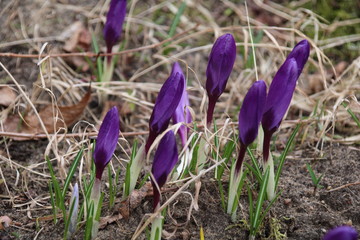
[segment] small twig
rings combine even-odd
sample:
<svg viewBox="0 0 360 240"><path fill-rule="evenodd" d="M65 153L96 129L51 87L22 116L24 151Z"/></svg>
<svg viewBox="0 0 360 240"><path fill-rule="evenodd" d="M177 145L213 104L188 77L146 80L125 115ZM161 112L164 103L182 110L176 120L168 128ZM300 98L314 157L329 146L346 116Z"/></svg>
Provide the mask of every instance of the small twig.
<svg viewBox="0 0 360 240"><path fill-rule="evenodd" d="M47 138L47 135L45 134L32 134L20 133L8 132L0 131L0 136L11 137L19 137L23 138L34 139ZM61 134L57 133L56 135L59 136L65 137L66 138L81 137L86 136L88 137L97 136L98 132L87 132L85 133L67 133ZM148 131L141 131L137 132L126 132L120 133L124 136L131 136L144 135L148 134ZM50 137L54 136L55 134L48 134L49 138Z"/></svg>
<svg viewBox="0 0 360 240"><path fill-rule="evenodd" d="M356 182L352 183L346 184L336 188L330 190L327 192L331 192L339 190L345 188L356 185L360 185L360 182Z"/></svg>
<svg viewBox="0 0 360 240"><path fill-rule="evenodd" d="M158 43L151 44L149 45L136 48L113 53L102 53L86 52L68 53L46 54L22 54L7 52L9 53L0 53L0 57L7 57L28 58L42 58L49 57L47 58L62 57L72 57L76 56L89 57L100 57L107 56L122 55L130 53L154 48L160 46L177 38L184 35L193 30L197 28L197 26L194 27L181 33L177 34L170 38L164 40Z"/></svg>

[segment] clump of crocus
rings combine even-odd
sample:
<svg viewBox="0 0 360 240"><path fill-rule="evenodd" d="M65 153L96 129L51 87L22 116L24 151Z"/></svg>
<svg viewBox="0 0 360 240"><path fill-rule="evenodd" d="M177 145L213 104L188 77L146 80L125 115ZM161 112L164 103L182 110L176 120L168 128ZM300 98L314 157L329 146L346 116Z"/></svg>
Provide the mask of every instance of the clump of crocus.
<svg viewBox="0 0 360 240"><path fill-rule="evenodd" d="M206 88L209 100L207 114L207 124L209 125L212 121L214 108L216 103L218 99L225 89L228 79L233 68L236 56L236 47L234 38L230 33L220 36L215 42L210 54L207 68L206 73L207 78L206 83Z"/></svg>
<svg viewBox="0 0 360 240"><path fill-rule="evenodd" d="M67 224L69 224L68 230L67 237L70 237L76 230L77 226L77 222L79 203L79 192L78 185L79 184L75 183L72 193L70 201L69 216L69 221L71 221Z"/></svg>
<svg viewBox="0 0 360 240"><path fill-rule="evenodd" d="M110 4L109 11L108 11L106 20L103 32L104 39L106 43L107 53L112 53L112 49L121 36L123 23L125 19L127 0L112 0ZM114 68L114 64L115 64L111 55L109 55L104 62L104 67L102 78L101 80L104 82L110 82L113 75Z"/></svg>
<svg viewBox="0 0 360 240"><path fill-rule="evenodd" d="M173 75L175 71L176 72L180 73L183 77L184 83L184 87L183 94L179 103L172 117L173 122L174 124L179 123L183 123L187 124L192 122L192 119L190 111L188 108L190 105L187 91L186 90L186 81L183 73L179 64L179 63L175 62L173 66L172 72L171 75ZM187 137L188 127L187 127L183 125L179 128L178 133L181 139L182 145L185 146L187 141Z"/></svg>
<svg viewBox="0 0 360 240"><path fill-rule="evenodd" d="M267 191L268 199L272 200L275 196L274 168L271 155L269 151L271 138L274 132L278 129L283 118L290 104L296 85L297 81L306 62L309 56L310 48L309 44L305 39L296 45L276 74L269 88L269 90L262 119L262 125L264 132L263 153L264 165L270 167L268 187Z"/></svg>
<svg viewBox="0 0 360 240"><path fill-rule="evenodd" d="M358 234L356 230L353 227L349 226L340 226L328 231L324 237L323 236L323 240L357 240L358 238Z"/></svg>
<svg viewBox="0 0 360 240"><path fill-rule="evenodd" d="M184 77L182 73L178 71L172 71L169 77L165 82L160 90L154 106L152 114L149 121L149 136L146 143L145 148L145 152L148 153L150 147L158 135L164 131L165 131L169 124L170 120L174 113L183 95L184 90L185 86L185 82Z"/></svg>
<svg viewBox="0 0 360 240"><path fill-rule="evenodd" d="M255 140L258 134L258 130L262 116L266 99L266 85L264 81L261 80L254 83L249 90L246 95L243 102L241 109L239 113L238 123L239 132L240 150L236 164L232 165L231 173L227 211L228 214L232 214L232 220L235 221L238 202L237 194L239 194L238 190L242 174L242 165L247 147Z"/></svg>
<svg viewBox="0 0 360 240"><path fill-rule="evenodd" d="M170 131L165 134L159 143L158 148L155 154L153 163L151 171L153 176L151 181L153 188L153 207L154 213L160 206L161 198L161 194L160 189L166 182L169 175L173 169L178 160L178 154L174 132L170 130ZM157 216L152 224L151 239L161 239L162 224L163 222L161 216Z"/></svg>
<svg viewBox="0 0 360 240"><path fill-rule="evenodd" d="M94 218L97 214L98 210L99 201L101 196L100 190L101 186L101 178L104 170L107 165L110 161L115 150L118 141L119 133L119 117L117 108L114 107L109 110L104 119L100 127L99 133L97 139L93 156L96 170L95 171L95 178L92 190L91 197L91 201L94 205ZM92 238L96 237L98 229L98 219L93 219Z"/></svg>

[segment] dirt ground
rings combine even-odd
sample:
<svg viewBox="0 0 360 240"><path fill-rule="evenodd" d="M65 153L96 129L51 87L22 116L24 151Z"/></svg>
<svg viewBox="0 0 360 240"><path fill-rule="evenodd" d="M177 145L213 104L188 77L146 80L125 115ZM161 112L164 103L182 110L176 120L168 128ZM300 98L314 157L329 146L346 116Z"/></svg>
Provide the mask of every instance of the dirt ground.
<svg viewBox="0 0 360 240"><path fill-rule="evenodd" d="M278 187L282 192L262 224L258 239L321 239L325 232L335 226L349 224L360 230L360 131L339 99L347 99L355 115L359 117L360 107L356 100L360 95L358 56L350 56L345 62L342 55L335 59L330 59L338 74L333 73L332 66L326 62L319 63L320 52L313 50L310 61L301 78L286 120L277 134L275 156L281 153L291 132L300 119L304 120L287 157ZM116 104L122 109L121 132L130 134L119 140L124 149L118 149L114 167L125 167L135 137L141 144L147 137L148 119L160 85L166 78L173 58L186 62L190 100L199 123L202 119L201 108L207 56L211 46L198 50L193 49L210 44L214 41L213 33L222 28L222 32L233 31L239 43L245 42L247 21L244 4L240 1L222 1L215 10L216 1L204 1L188 5L176 33L188 31L168 52L158 43L165 39L178 6L176 1L150 1L131 1L127 7L134 6L134 10L126 21L131 24L122 38L126 43L126 50L153 44L157 46L122 55L115 70L114 83L109 89L110 99L107 104ZM101 102L99 86L92 82L92 96L79 124L71 126L67 131L80 134L76 137L61 138L60 133L55 143L45 138L17 141L2 131L0 142L0 216L8 216L13 222L10 226L0 230L0 239L62 239L64 226L62 220L54 225L49 195L49 172L44 159L46 153L53 159L63 159L66 170L80 145L89 146L91 137L81 134L98 126L105 105ZM101 33L105 14L104 1L60 0L56 1L6 0L0 2L0 53L38 54L45 42L50 43L44 52L64 53L63 47L69 39L62 34L75 22L80 21L92 33L99 36L99 45L103 44ZM163 235L167 239L199 239L201 226L204 231L205 239L245 239L249 237L247 192L244 187L240 200L238 221L234 223L222 208L218 183L212 171L201 177L201 188L198 200L198 210L193 209L195 188L193 183L168 206ZM59 105L77 102L88 88L89 82L95 78L91 68L85 70L72 58L52 58L51 63L43 67L38 66L38 58L0 56L0 61L38 108L52 101L48 89L58 98L64 94ZM293 31L269 30L264 25L301 29L302 23L311 17L303 12L288 11L265 0L271 9L252 3L248 5L253 28L265 30L266 34L257 32L254 36L265 35L257 43L258 75L269 83L274 72L283 59L269 35L288 47L290 42L303 38ZM220 99L215 114L220 127L228 116L236 123L239 105L251 83L255 78L254 69L244 55L242 44L238 51L239 57L224 94ZM97 239L129 239L152 211L152 199L149 193L129 214L129 218L121 217L101 228ZM1 129L8 114L28 107L24 98L20 96L11 108L1 107ZM108 209L108 184L102 183L106 194L102 217L119 215L120 193L114 209ZM325 35L317 44L330 56L337 53L326 47L334 39ZM314 186L305 163L309 163L317 176L324 175L317 190ZM0 85L14 86L14 82L4 68L0 68ZM182 184L174 184L165 188L164 200L168 199ZM72 239L83 239L83 222ZM338 50L346 44L359 45L359 39L334 46ZM225 171L222 186L227 190L229 172ZM44 75L47 88L42 88L40 70ZM288 8L299 9L286 1L279 2ZM297 26L287 15L301 20ZM149 228L138 237L145 240ZM124 179L125 170L121 170L120 181ZM283 9L284 15L272 10ZM141 172L144 177L149 166ZM157 64L165 58L170 61ZM225 130L231 133L235 127ZM41 93L36 93L37 88L41 88ZM84 173L88 166L84 163ZM309 33L310 40L314 33ZM93 63L97 58L90 58Z"/></svg>

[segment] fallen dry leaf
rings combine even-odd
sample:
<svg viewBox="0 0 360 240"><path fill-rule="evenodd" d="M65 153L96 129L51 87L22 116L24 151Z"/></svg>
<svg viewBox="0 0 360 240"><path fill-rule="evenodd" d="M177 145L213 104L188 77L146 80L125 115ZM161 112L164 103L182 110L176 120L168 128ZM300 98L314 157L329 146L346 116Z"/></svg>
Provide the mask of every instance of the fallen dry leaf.
<svg viewBox="0 0 360 240"><path fill-rule="evenodd" d="M1 86L0 89L0 105L7 107L12 103L14 102L17 96L13 90L8 86Z"/></svg>
<svg viewBox="0 0 360 240"><path fill-rule="evenodd" d="M82 22L78 21L74 23L61 34L64 38L68 37L63 48L66 52L73 53L71 52L87 51L90 49L91 45L91 41L92 41L90 32L88 30L83 24ZM69 63L73 65L77 68L84 72L89 70L90 67L87 61L82 57L77 56L67 57L66 59Z"/></svg>
<svg viewBox="0 0 360 240"><path fill-rule="evenodd" d="M88 103L91 95L91 90L89 90L83 97L79 103L73 105L67 106L61 106L57 107L50 104L46 106L39 111L39 115L48 133L53 133L57 131L61 128L66 128L75 123L79 119ZM33 113L29 113L23 118L20 117L20 115L12 115L7 118L4 123L4 132L11 132L31 134L40 134L44 133L44 131L37 116ZM22 140L26 140L29 138L17 137L11 137L15 140L21 141Z"/></svg>
<svg viewBox="0 0 360 240"><path fill-rule="evenodd" d="M12 220L7 216L0 216L0 230L4 230L5 228L9 227L12 222Z"/></svg>
<svg viewBox="0 0 360 240"><path fill-rule="evenodd" d="M100 218L99 229L102 229L106 227L107 225L112 223L118 220L123 218L123 217L120 213L115 215L103 217Z"/></svg>

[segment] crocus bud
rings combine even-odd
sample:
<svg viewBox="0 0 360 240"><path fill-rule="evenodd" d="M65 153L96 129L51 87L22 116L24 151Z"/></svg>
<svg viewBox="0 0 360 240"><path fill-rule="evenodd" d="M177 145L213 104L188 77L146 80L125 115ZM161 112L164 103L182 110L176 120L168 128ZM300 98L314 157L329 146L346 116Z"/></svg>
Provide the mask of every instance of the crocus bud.
<svg viewBox="0 0 360 240"><path fill-rule="evenodd" d="M306 40L302 40L295 46L288 56L287 59L293 58L296 60L298 68L298 77L299 77L308 59L310 51L310 46L308 41Z"/></svg>
<svg viewBox="0 0 360 240"><path fill-rule="evenodd" d="M114 107L109 110L104 119L100 127L93 156L96 169L96 178L100 180L104 170L106 166L109 162L115 150L118 141L119 133L119 117L117 107Z"/></svg>
<svg viewBox="0 0 360 240"><path fill-rule="evenodd" d="M235 41L232 35L228 33L219 37L215 42L209 57L209 60L206 72L207 79L206 84L206 88L209 100L207 115L207 123L210 124L213 117L213 113L216 102L225 89L228 79L233 68L236 56L236 48Z"/></svg>
<svg viewBox="0 0 360 240"><path fill-rule="evenodd" d="M171 118L175 111L182 97L184 89L184 84L185 82L183 74L173 71L172 72L161 88L155 103L152 114L149 121L149 136L145 148L145 152L147 153L155 138L167 128Z"/></svg>
<svg viewBox="0 0 360 240"><path fill-rule="evenodd" d="M240 148L240 152L237 160L235 174L239 172L243 161L247 146L251 144L256 138L258 134L258 130L263 113L264 108L266 100L266 85L264 81L261 80L254 83L249 90L246 95L243 102L241 109L239 113L239 122L238 126L239 130Z"/></svg>
<svg viewBox="0 0 360 240"><path fill-rule="evenodd" d="M335 228L327 232L323 239L324 240L357 240L358 238L358 234L356 230L352 227L348 226L341 226L336 228Z"/></svg>
<svg viewBox="0 0 360 240"><path fill-rule="evenodd" d="M153 163L151 171L153 175L152 183L154 195L154 212L160 203L160 192L158 188L160 188L165 184L169 174L170 174L178 160L178 154L174 132L170 130L170 131L166 133L159 143L158 148L155 154ZM156 183L155 185L154 179Z"/></svg>
<svg viewBox="0 0 360 240"><path fill-rule="evenodd" d="M183 123L191 123L192 121L191 113L187 107L187 106L191 105L189 103L188 93L187 95L186 87L184 87L184 89L183 94L179 103L172 117L173 122L174 124L182 122ZM180 136L182 143L184 147L187 141L187 134L188 128L185 126L181 126L178 132ZM184 81L184 86L186 86L186 83L185 78L180 66L176 61L173 66L172 73L173 74L176 72L180 73L183 77Z"/></svg>
<svg viewBox="0 0 360 240"><path fill-rule="evenodd" d="M125 18L126 12L126 7L127 1L125 0L111 0L110 6L107 15L105 26L103 32L103 33L107 48L107 52L110 53L112 52L112 48L116 43L119 39L122 32L122 26Z"/></svg>

